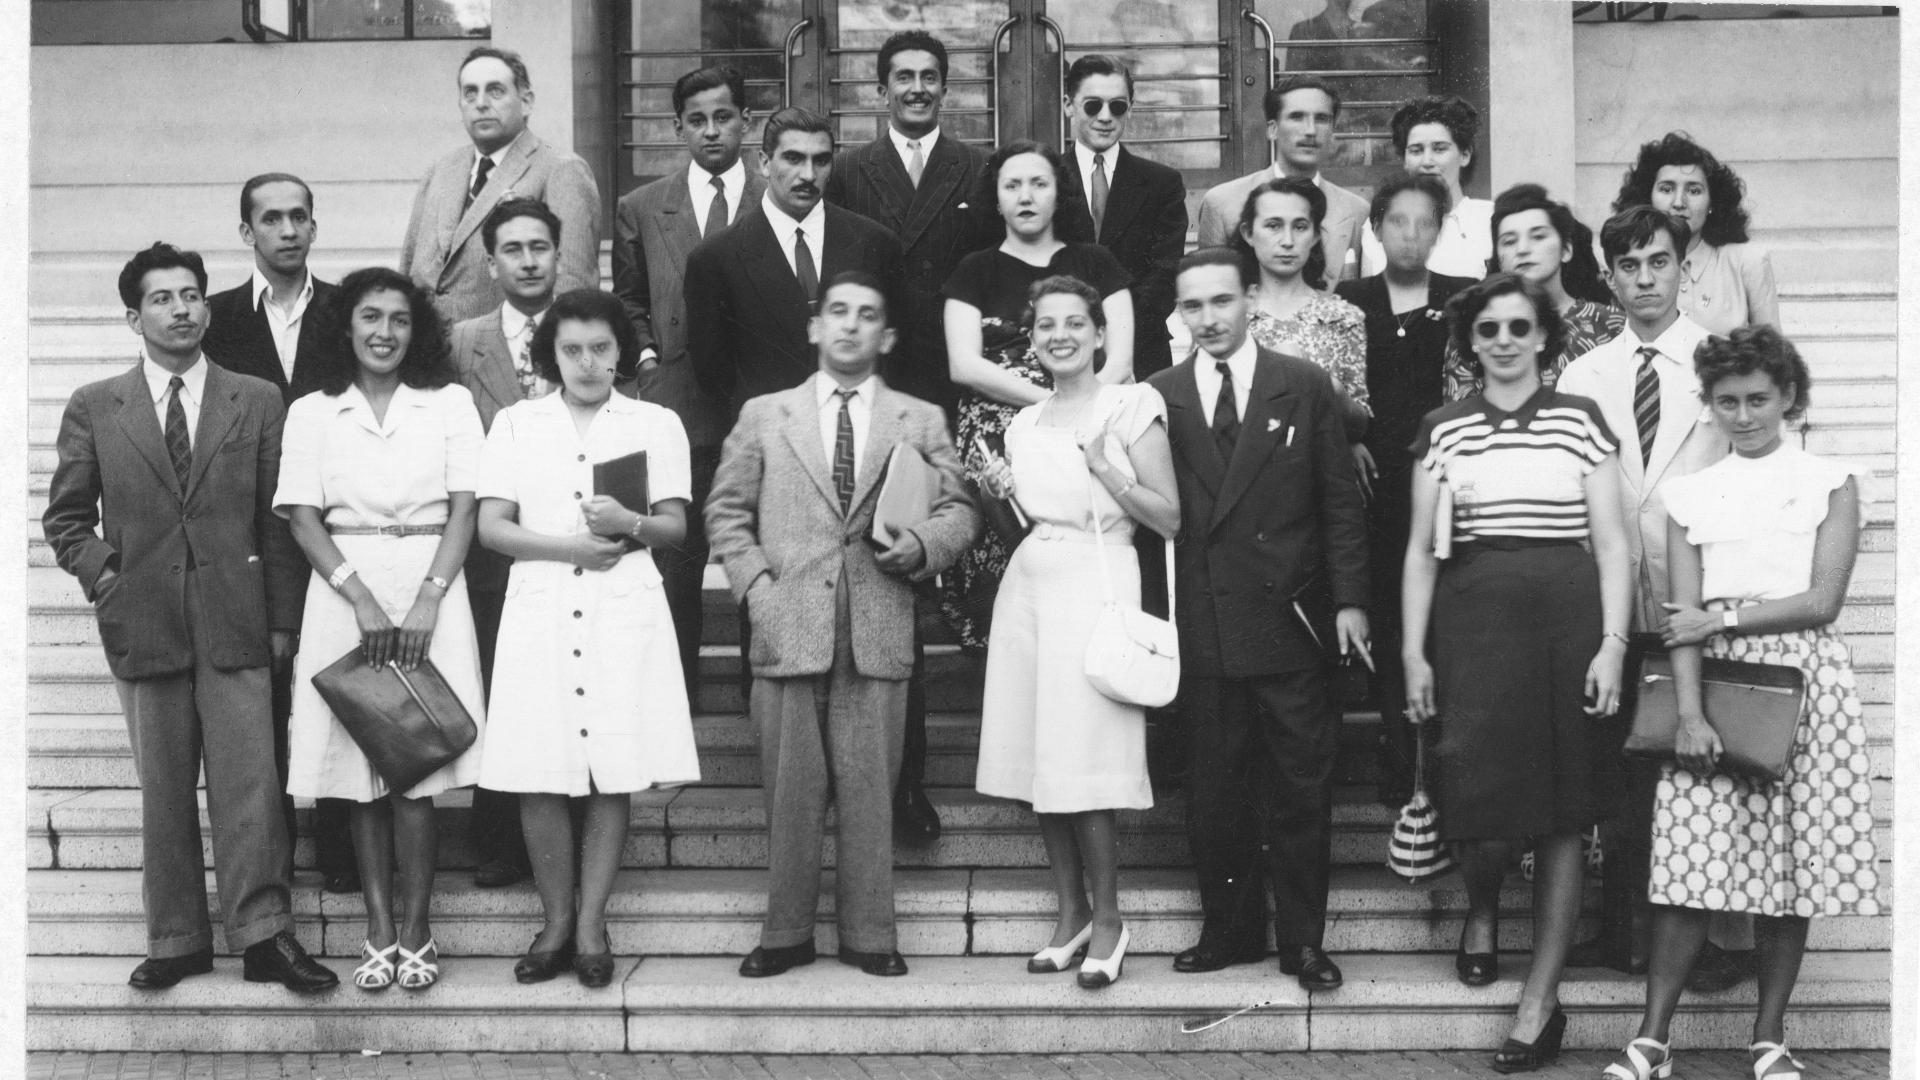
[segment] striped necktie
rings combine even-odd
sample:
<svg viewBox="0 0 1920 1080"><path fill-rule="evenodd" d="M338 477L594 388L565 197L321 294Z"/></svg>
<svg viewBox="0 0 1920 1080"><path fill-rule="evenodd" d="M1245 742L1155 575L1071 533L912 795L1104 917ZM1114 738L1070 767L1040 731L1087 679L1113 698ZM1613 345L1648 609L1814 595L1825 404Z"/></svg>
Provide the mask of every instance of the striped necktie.
<svg viewBox="0 0 1920 1080"><path fill-rule="evenodd" d="M1649 465L1660 422L1660 379L1653 362L1659 351L1646 345L1635 351L1640 360L1635 386L1634 411L1644 470Z"/></svg>
<svg viewBox="0 0 1920 1080"><path fill-rule="evenodd" d="M170 378L164 430L165 441L173 468L184 494L190 473L192 458L191 444L181 395L184 383L180 376L176 375Z"/></svg>
<svg viewBox="0 0 1920 1080"><path fill-rule="evenodd" d="M857 390L839 389L834 392L840 399L833 463L833 480L843 517L848 513L855 485L855 460L854 435L849 405Z"/></svg>

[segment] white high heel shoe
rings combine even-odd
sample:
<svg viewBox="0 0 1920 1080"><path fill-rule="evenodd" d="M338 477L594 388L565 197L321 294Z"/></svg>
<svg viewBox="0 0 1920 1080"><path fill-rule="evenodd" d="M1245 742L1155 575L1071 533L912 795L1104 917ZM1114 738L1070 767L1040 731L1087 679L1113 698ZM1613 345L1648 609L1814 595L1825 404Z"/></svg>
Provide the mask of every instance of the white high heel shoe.
<svg viewBox="0 0 1920 1080"><path fill-rule="evenodd" d="M1803 1066L1792 1054L1784 1044L1767 1041L1756 1041L1749 1046L1749 1054L1758 1055L1751 1063L1755 1080L1801 1080ZM1789 1070L1778 1072L1768 1072L1777 1064L1783 1060L1790 1066Z"/></svg>
<svg viewBox="0 0 1920 1080"><path fill-rule="evenodd" d="M1075 955L1085 948L1092 935L1093 926L1091 920L1069 942L1061 946L1043 948L1030 958L1027 967L1028 973L1039 974L1057 973L1067 969Z"/></svg>
<svg viewBox="0 0 1920 1080"><path fill-rule="evenodd" d="M1648 1037L1639 1037L1632 1040L1624 1051L1625 1063L1617 1061L1607 1066L1603 1073L1604 1080L1667 1080L1673 1072L1673 1060L1670 1045ZM1659 1055L1657 1062L1649 1052Z"/></svg>
<svg viewBox="0 0 1920 1080"><path fill-rule="evenodd" d="M1130 939L1130 931L1124 925L1112 955L1102 960L1096 960L1090 955L1084 960L1077 976L1078 985L1084 989L1098 989L1116 982L1120 976L1125 953Z"/></svg>

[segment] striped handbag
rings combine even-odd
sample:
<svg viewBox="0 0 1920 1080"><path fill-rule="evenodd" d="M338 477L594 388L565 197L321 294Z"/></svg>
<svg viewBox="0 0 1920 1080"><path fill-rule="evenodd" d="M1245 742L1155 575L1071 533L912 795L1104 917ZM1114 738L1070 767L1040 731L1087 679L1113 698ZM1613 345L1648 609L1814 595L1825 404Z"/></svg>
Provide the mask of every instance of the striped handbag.
<svg viewBox="0 0 1920 1080"><path fill-rule="evenodd" d="M1452 869L1453 861L1439 834L1436 810L1425 791L1424 772L1425 724L1415 727L1416 754L1413 796L1400 813L1391 832L1387 866L1397 875L1411 882L1419 882Z"/></svg>

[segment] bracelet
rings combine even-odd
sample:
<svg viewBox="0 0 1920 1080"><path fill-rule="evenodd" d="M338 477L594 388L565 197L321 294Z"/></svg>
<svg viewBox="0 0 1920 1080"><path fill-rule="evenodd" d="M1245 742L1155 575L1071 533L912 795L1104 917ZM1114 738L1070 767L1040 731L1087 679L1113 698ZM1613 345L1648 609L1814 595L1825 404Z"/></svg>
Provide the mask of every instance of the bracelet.
<svg viewBox="0 0 1920 1080"><path fill-rule="evenodd" d="M350 562L342 561L327 579L327 584L337 592L349 577L353 576L356 572Z"/></svg>
<svg viewBox="0 0 1920 1080"><path fill-rule="evenodd" d="M1607 638L1611 638L1619 640L1624 645L1630 645L1631 643L1629 638L1626 634L1610 631L1603 633L1603 641Z"/></svg>
<svg viewBox="0 0 1920 1080"><path fill-rule="evenodd" d="M643 514L637 514L635 523L627 530L627 535L637 543L645 543L640 534L641 530L647 519L647 515Z"/></svg>
<svg viewBox="0 0 1920 1080"><path fill-rule="evenodd" d="M450 581L444 578L433 575L429 575L423 579L424 583L438 586L443 595L450 591Z"/></svg>
<svg viewBox="0 0 1920 1080"><path fill-rule="evenodd" d="M1117 490L1110 493L1116 500L1137 486L1135 480L1129 479Z"/></svg>

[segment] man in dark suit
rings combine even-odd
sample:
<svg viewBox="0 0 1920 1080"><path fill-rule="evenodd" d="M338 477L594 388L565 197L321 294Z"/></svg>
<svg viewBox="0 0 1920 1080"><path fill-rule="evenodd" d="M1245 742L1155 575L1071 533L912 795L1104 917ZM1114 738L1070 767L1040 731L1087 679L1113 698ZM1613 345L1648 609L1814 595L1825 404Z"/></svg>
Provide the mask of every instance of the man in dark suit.
<svg viewBox="0 0 1920 1080"><path fill-rule="evenodd" d="M201 348L209 360L231 371L270 381L279 388L285 405L317 387L313 376L319 351L336 346L328 332L335 328L329 309L335 286L312 275L307 264L317 227L311 190L300 178L286 173L266 173L247 180L240 195L240 237L254 250L254 271L248 282L208 298L209 323ZM316 860L326 892L358 892L359 876L350 833L347 799L318 799L315 818ZM291 667L273 673L273 711L276 759L284 792L288 759L287 726L291 708ZM282 796L290 838L296 831L292 797ZM303 575L297 588L296 607L303 603L307 579Z"/></svg>
<svg viewBox="0 0 1920 1080"><path fill-rule="evenodd" d="M763 175L768 185L759 206L746 210L733 226L703 241L689 254L686 275L689 362L700 390L724 406L729 429L746 399L799 385L817 369L816 353L806 337L819 283L847 270L863 270L889 286L891 303L902 275L901 248L891 233L874 221L821 200L833 167L833 138L827 121L805 110L787 107L770 115L763 129Z"/></svg>
<svg viewBox="0 0 1920 1080"><path fill-rule="evenodd" d="M1206 248L1183 258L1176 281L1177 307L1200 350L1193 359L1149 380L1166 400L1183 517L1175 567L1183 670L1180 706L1191 737L1189 827L1205 922L1199 942L1175 959L1176 971L1201 973L1265 957L1266 882L1272 884L1280 969L1311 991L1340 987L1342 974L1322 949L1329 879L1333 769L1342 717L1330 683L1339 657L1367 652L1367 539L1363 501L1347 447L1339 401L1326 374L1310 362L1261 349L1246 336L1257 277L1250 263L1228 248Z"/></svg>
<svg viewBox="0 0 1920 1080"><path fill-rule="evenodd" d="M686 170L676 170L623 196L616 205L613 256L614 292L621 297L641 343L638 397L676 412L689 441L692 491L685 538L679 547L660 546L653 549L675 626L689 700L698 698L699 650L703 634L703 581L710 550L700 509L710 491L729 420L722 403L707 398L694 380L688 358L684 284L688 255L702 239L717 234L763 199L765 179L742 160L741 146L750 119L744 77L732 67L705 67L681 75L672 91L676 131L687 144L691 157Z"/></svg>
<svg viewBox="0 0 1920 1080"><path fill-rule="evenodd" d="M301 615L295 595L310 568L272 509L285 407L272 385L204 362L200 346L208 321L205 268L199 256L158 243L129 260L118 281L129 327L143 340L142 358L135 369L75 390L63 415L43 529L61 567L78 578L95 607L100 635L127 721L142 800L143 894L148 954L128 980L138 990L160 989L213 969L213 956L196 793L203 762L224 936L229 947L244 951L244 978L313 993L337 985L337 976L309 958L291 932L288 837L280 809L271 714L270 667L289 667Z"/></svg>
<svg viewBox="0 0 1920 1080"><path fill-rule="evenodd" d="M889 229L902 245L905 276L901 283L900 348L893 351L886 376L893 388L941 406L951 427L956 421L957 397L949 375L940 289L964 255L999 242L1004 229L991 207L973 206L986 166L985 153L956 139L940 128L940 112L947 91L948 57L943 42L922 30L896 32L882 44L878 57L879 91L890 113L886 134L864 146L841 150L825 187L825 200L875 221ZM916 634L916 674L909 687L906 741L894 811L895 832L904 840L924 842L937 838L941 827L937 812L924 792L926 741L923 648Z"/></svg>
<svg viewBox="0 0 1920 1080"><path fill-rule="evenodd" d="M1131 152L1122 142L1133 102L1133 76L1118 58L1093 53L1076 59L1066 74L1064 104L1074 137L1063 202L1061 238L1070 242L1092 242L1106 247L1130 274L1135 320L1133 375L1142 380L1172 365L1167 322L1173 311L1173 270L1184 252L1188 222L1183 178L1179 171Z"/></svg>

